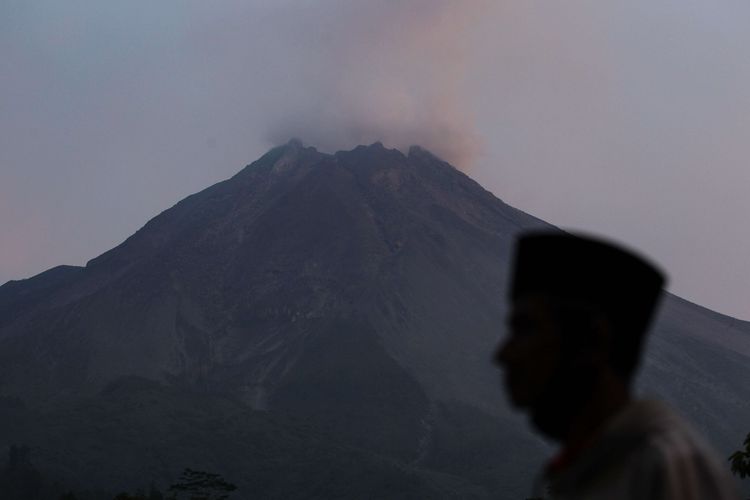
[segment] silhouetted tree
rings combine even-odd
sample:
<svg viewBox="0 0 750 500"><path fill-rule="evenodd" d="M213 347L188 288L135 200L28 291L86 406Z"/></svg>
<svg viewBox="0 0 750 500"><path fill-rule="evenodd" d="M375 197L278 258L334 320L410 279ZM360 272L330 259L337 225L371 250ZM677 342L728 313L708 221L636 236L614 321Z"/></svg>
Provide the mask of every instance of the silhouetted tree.
<svg viewBox="0 0 750 500"><path fill-rule="evenodd" d="M744 450L739 450L730 455L729 460L731 463L731 467L732 473L743 479L750 476L750 434L749 432L744 441Z"/></svg>
<svg viewBox="0 0 750 500"><path fill-rule="evenodd" d="M750 434L749 432L744 441L744 450L739 450L735 452L728 458L731 463L731 469L733 473L743 479L750 476Z"/></svg>
<svg viewBox="0 0 750 500"><path fill-rule="evenodd" d="M71 491L70 491L61 495L60 500L77 500L77 498L73 492Z"/></svg>
<svg viewBox="0 0 750 500"><path fill-rule="evenodd" d="M187 495L186 499L193 500L226 500L231 492L237 489L236 486L224 480L220 475L186 468L183 472L180 478L180 482L170 486L169 491L173 494L167 498L174 499L180 498L183 493Z"/></svg>

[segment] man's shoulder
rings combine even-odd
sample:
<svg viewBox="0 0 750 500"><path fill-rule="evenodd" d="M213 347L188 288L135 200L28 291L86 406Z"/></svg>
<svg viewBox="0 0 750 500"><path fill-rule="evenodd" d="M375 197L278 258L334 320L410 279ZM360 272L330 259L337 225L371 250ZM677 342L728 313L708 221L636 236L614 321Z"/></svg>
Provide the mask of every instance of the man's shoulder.
<svg viewBox="0 0 750 500"><path fill-rule="evenodd" d="M667 498L733 500L737 498L732 480L711 448L685 419L681 417L667 405L659 401L639 400L631 403L619 413L603 428L598 440L574 465L551 481L568 492L578 492L572 498ZM577 494L586 490L586 495Z"/></svg>
<svg viewBox="0 0 750 500"><path fill-rule="evenodd" d="M714 450L694 428L691 424L663 402L651 400L635 401L624 413L620 421L613 424L615 435L619 432L626 436L630 434L636 446L632 446L630 457L623 457L632 468L633 480L640 480L649 485L651 491L660 493L656 498L676 498L693 499L710 498L720 500L737 498L733 480Z"/></svg>
<svg viewBox="0 0 750 500"><path fill-rule="evenodd" d="M690 423L665 403L655 400L639 400L632 403L612 425L610 431L616 435L630 436L634 443L638 443L637 452L647 457L652 456L655 461L659 459L668 461L697 459L715 465L719 468L721 462L713 448Z"/></svg>

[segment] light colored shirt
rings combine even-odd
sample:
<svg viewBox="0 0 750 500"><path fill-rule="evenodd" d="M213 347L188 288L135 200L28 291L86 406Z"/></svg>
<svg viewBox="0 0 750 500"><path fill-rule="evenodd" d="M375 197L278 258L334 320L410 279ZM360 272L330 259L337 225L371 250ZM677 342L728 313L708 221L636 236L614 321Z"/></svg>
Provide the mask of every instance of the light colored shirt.
<svg viewBox="0 0 750 500"><path fill-rule="evenodd" d="M583 451L567 466L546 476L546 491L537 492L537 497L562 500L740 500L735 483L728 471L728 466L717 458L710 446L680 417L664 404L657 401L642 400L633 402L609 421L593 444Z"/></svg>

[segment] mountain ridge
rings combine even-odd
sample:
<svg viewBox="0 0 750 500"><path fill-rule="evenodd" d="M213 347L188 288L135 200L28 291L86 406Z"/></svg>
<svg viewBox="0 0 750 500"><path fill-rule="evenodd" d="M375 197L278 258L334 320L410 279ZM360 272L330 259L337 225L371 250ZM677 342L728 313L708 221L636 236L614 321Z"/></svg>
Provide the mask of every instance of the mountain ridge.
<svg viewBox="0 0 750 500"><path fill-rule="evenodd" d="M161 456L175 457L169 443L159 441L165 417L178 429L168 442L191 441L190 429L200 429L201 443L215 458L204 466L236 476L245 467L261 470L263 463L242 457L230 434L211 428L211 422L224 422L224 410L245 414L248 424L235 423L242 445L252 450L259 438L254 426L286 436L281 444L263 441L263 452L282 461L285 453L303 457L305 447L335 462L341 471L339 488L356 488L345 482L358 475L355 463L349 471L319 438L309 442L301 423L360 457L386 477L396 478L416 499L443 489L446 498L466 496L516 498L523 495L535 464L541 463L547 447L504 402L498 373L489 360L501 336L507 307L505 289L513 242L521 231L554 227L506 204L463 173L418 146L405 153L376 144L328 154L292 141L272 149L232 177L187 197L159 214L119 245L90 260L85 267L59 266L29 279L0 285L0 397L25 410L0 407L0 447L21 438L35 446L45 467L64 475L59 451L67 448L102 465L102 472L91 480L102 485L115 469L123 484L144 474L105 454L86 428L101 428L109 444L125 454L141 454L163 482L179 473L179 464L162 465ZM738 442L750 415L750 390L740 382L750 377L750 327L668 294L654 329L638 386L675 404L725 452ZM283 469L271 469L260 483L245 477L242 487L278 491ZM147 436L128 444L115 425L99 419L119 413L127 431ZM325 489L314 476L322 471L300 466L298 480ZM200 462L200 449L183 445L184 456ZM276 427L266 420L275 416L294 419ZM186 415L190 426L168 416L176 412ZM70 440L70 434L85 434L84 445ZM16 426L17 412L23 412L26 424ZM220 457L229 448L234 463Z"/></svg>

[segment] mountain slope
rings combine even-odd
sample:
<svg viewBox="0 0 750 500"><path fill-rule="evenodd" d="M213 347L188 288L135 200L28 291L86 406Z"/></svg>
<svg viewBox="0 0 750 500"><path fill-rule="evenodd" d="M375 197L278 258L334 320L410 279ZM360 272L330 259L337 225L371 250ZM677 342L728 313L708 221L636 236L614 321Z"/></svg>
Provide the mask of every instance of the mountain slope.
<svg viewBox="0 0 750 500"><path fill-rule="evenodd" d="M490 355L502 335L509 253L519 231L551 226L503 203L465 175L418 147L406 155L377 143L328 156L294 141L271 151L233 177L185 199L153 219L122 244L89 262L85 268L62 267L0 287L0 393L7 408L0 445L22 440L36 446L38 460L61 477L83 478L80 467L61 468L60 450L74 450L80 460L95 459L102 469L87 480L104 487L117 469L120 487L152 470L154 481L167 482L192 463L175 464L174 441L152 439L165 433L180 442L190 442L191 428L203 428L199 443L187 444L179 456L195 461L209 451L211 468L229 473L245 488L271 496L284 480L283 459L307 448L312 456L331 457L331 446L358 455L338 477L353 478L375 460L382 475L416 487L404 489L404 498L464 496L522 498L546 447L506 405ZM725 454L740 442L750 415L750 390L741 382L750 379L750 326L669 296L657 324L639 385L672 402L706 431ZM122 410L141 435L115 455L101 452L110 445L80 446L64 436L101 426L105 435L117 434L97 407L104 405L104 415ZM251 449L259 434L298 436L263 445L278 466L265 469L262 484L236 478L244 469L264 468L264 460L247 462L222 423L226 412L241 414L240 442ZM140 385L127 384L112 397L111 385L135 376L157 385L145 403ZM163 417L180 406L194 425L162 429ZM298 479L300 498L321 469L310 466ZM153 414L131 416L130 399L155 408ZM123 464L118 457L136 453L146 458L139 468ZM208 417L201 409L216 399L230 401ZM332 492L319 485L319 498L331 498ZM51 432L43 422L61 421ZM27 423L12 430L20 418Z"/></svg>

